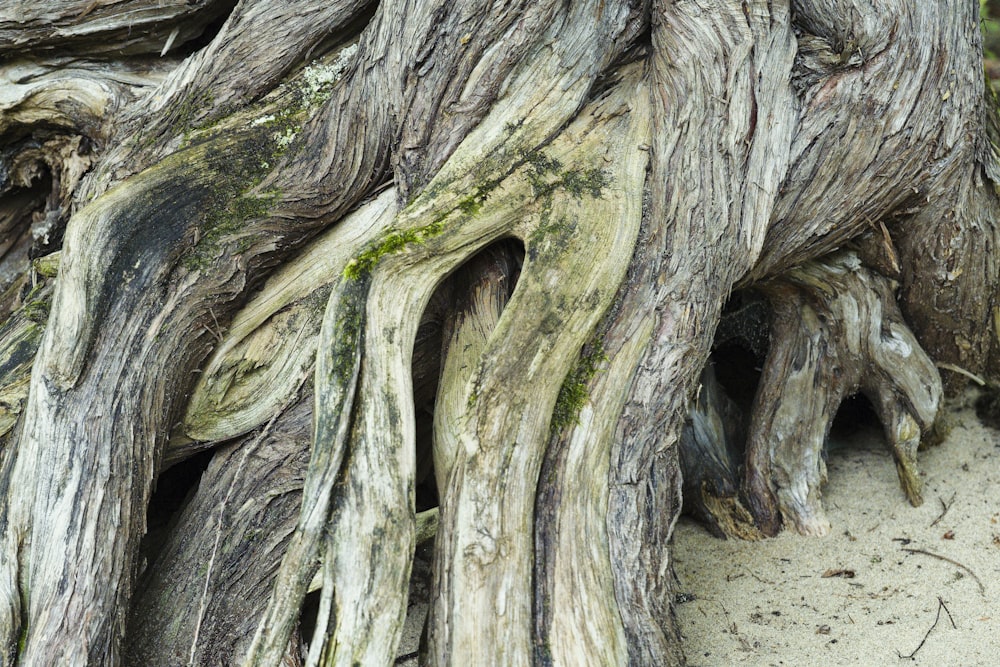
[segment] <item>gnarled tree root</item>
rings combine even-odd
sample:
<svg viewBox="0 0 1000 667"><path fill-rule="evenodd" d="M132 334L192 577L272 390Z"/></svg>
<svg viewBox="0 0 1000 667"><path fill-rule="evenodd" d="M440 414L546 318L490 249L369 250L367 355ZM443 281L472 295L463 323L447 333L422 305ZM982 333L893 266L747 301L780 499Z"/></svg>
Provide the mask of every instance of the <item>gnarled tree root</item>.
<svg viewBox="0 0 1000 667"><path fill-rule="evenodd" d="M413 490L429 466L417 432L414 339L438 283L498 239L517 239L527 252L521 279L503 312L479 332L460 327L454 339L470 359L449 353L440 384L436 458L442 496L434 608L425 655L431 663L681 664L679 633L672 619L670 536L679 506L677 441L725 300L734 287L762 281L779 317L750 432L744 480L729 451L711 463L721 482L696 486L707 514L728 515L728 530L771 534L781 522L821 533L822 440L837 404L852 391L868 393L886 425L906 489L919 497L913 450L938 401L936 374L897 315L887 282L841 256L808 266L884 219L902 237L899 273L911 323L935 356L953 344L970 352L944 358L959 365L984 357L996 342L989 318L996 300L996 158L985 125L974 3L765 2L560 0L384 2L202 3L188 10L177 5L134 41L125 5L71 0L63 19L110 42L67 41L78 53L161 53L156 68L123 84L84 64L18 78L0 117L0 170L11 167L0 210L0 273L24 282L32 215L68 222L65 251L44 335L24 319L31 311L0 284L0 318L20 307L0 339L0 394L11 397L0 467L0 641L5 663L117 663L124 647L165 646L176 640L137 625L158 606L132 594L151 483L165 465L219 440L243 436L243 447L220 454L191 506L211 510L193 548L173 550L164 577L192 554L215 554L205 575L187 581L200 609L195 642L180 636L180 654L211 661L219 648L199 645L219 627L259 628L231 650L248 651L247 664L273 665L299 650L294 630L306 591L323 591L308 664L389 664L399 638L414 543L420 537ZM288 506L266 519L285 553L266 553L252 570L269 583L244 618L224 618L233 590L216 575L241 525L235 503L267 488L267 462L252 458L262 424L312 446L296 528ZM694 447L711 447L706 434L733 418L709 371L703 377ZM305 244L334 224L347 238L320 261ZM316 350L313 419L303 403L275 417L310 376ZM236 7L206 48L187 39L233 3ZM26 57L50 48L44 25L28 20ZM25 350L39 347L27 396ZM984 195L992 198L972 215L952 213ZM172 56L177 39L193 57ZM302 262L271 272L301 251ZM213 507L211 487L228 500ZM41 138L42 153L21 138ZM142 595L158 588L149 574Z"/></svg>
<svg viewBox="0 0 1000 667"><path fill-rule="evenodd" d="M938 371L903 320L888 280L863 267L855 255L845 251L820 262L810 262L761 287L772 305L771 345L755 401L747 446L745 488L750 509L762 531L770 535L779 529L779 517L802 534L823 535L831 530L820 503L820 488L827 475L821 451L840 402L858 391L869 398L884 427L886 440L893 454L903 490L913 505L921 503L921 484L916 467L916 454L921 435L932 427L943 393Z"/></svg>
<svg viewBox="0 0 1000 667"><path fill-rule="evenodd" d="M715 533L747 539L776 534L783 523L806 535L824 535L831 529L821 505L821 487L826 481L824 449L830 426L843 400L859 392L869 399L883 425L886 441L893 455L903 492L913 505L921 504L921 482L917 469L917 447L933 425L943 393L939 373L902 318L890 281L864 266L853 252L841 252L798 268L759 286L770 305L770 346L744 434L744 416L717 381L711 364L703 371L701 387L680 442L688 510L704 519ZM737 464L745 442L743 472Z"/></svg>

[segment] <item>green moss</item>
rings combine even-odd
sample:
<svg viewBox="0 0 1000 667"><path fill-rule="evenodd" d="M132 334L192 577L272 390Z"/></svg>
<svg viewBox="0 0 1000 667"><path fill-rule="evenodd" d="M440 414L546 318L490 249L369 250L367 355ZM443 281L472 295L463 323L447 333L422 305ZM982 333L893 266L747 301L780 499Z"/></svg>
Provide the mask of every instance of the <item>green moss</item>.
<svg viewBox="0 0 1000 667"><path fill-rule="evenodd" d="M61 258L61 251L57 251L47 255L33 259L32 266L39 275L48 278L52 278L57 276Z"/></svg>
<svg viewBox="0 0 1000 667"><path fill-rule="evenodd" d="M155 125L161 128L168 127L172 137L178 134L182 136L181 147L186 146L192 134L199 130L207 129L218 123L220 118L226 116L217 110L208 120L200 120L206 110L213 106L215 99L210 89L194 95L187 96L177 101L169 111L165 123ZM137 145L144 150L155 144L162 132L150 132L142 129L135 135Z"/></svg>
<svg viewBox="0 0 1000 667"><path fill-rule="evenodd" d="M581 199L585 194L596 199L603 196L603 188L607 186L609 179L605 170L596 168L575 168L563 170L562 164L555 160L540 160L529 163L528 178L536 197L549 197L554 193L561 190L569 193L577 199Z"/></svg>
<svg viewBox="0 0 1000 667"><path fill-rule="evenodd" d="M197 270L209 265L219 256L225 241L238 234L248 220L258 219L266 216L280 197L280 191L273 190L261 195L239 194L227 201L223 196L217 197L210 203L203 216L202 233L200 239L182 259L183 266L189 270ZM246 251L253 242L251 237L247 236L240 239L232 249L237 253Z"/></svg>
<svg viewBox="0 0 1000 667"><path fill-rule="evenodd" d="M369 275L371 271L384 256L397 253L414 244L421 244L439 234L444 230L443 217L428 225L415 229L389 232L379 239L371 244L345 267L343 274L347 279L354 280Z"/></svg>
<svg viewBox="0 0 1000 667"><path fill-rule="evenodd" d="M557 190L564 190L579 199L586 195L599 198L609 181L606 170L595 168L581 168L565 169L560 161L539 148L525 149L515 143L514 147L503 144L495 148L482 158L472 170L471 192L459 200L453 209L466 217L479 215L485 202L501 183L518 169L526 167L525 175L532 187L535 197L542 202L542 221L536 233L536 241L553 231L568 234L575 230L575 223L562 219L550 223L552 196ZM390 232L371 244L345 267L343 276L352 279L368 274L384 256L396 253L415 243L422 243L443 231L446 220L452 212L441 214L432 224L412 230L398 230ZM435 181L419 197L431 201L454 185L454 181ZM519 126L508 124L506 131L511 135Z"/></svg>
<svg viewBox="0 0 1000 667"><path fill-rule="evenodd" d="M45 281L38 281L22 299L22 305L20 311L26 319L37 324L43 325L47 323L50 310L52 295L51 291L44 292L45 286Z"/></svg>
<svg viewBox="0 0 1000 667"><path fill-rule="evenodd" d="M205 148L204 159L213 165L215 190L207 201L198 241L181 262L190 270L202 268L217 258L227 237L238 235L246 221L267 216L281 196L280 190L272 190L262 194L252 192L281 159L293 156L302 146L298 140L304 123L313 108L330 97L345 66L339 61L335 66L314 65L306 68L295 82L284 87L282 93L257 108L253 118L249 112L243 116L238 127L201 134L199 141L224 141L226 134L240 133L244 138L225 155L216 155L211 148ZM234 252L243 252L253 243L253 238L243 237L233 247ZM182 107L179 117L183 120L186 113Z"/></svg>
<svg viewBox="0 0 1000 667"><path fill-rule="evenodd" d="M325 380L328 387L327 396L340 399L331 401L331 405L339 406L332 419L324 418L319 419L317 426L327 439L333 439L341 420L350 418L350 406L340 405L339 400L347 400L359 361L363 342L365 308L371 282L369 277L364 276L358 280L343 280L337 288L340 292L330 339L330 348L320 354L326 354L330 361Z"/></svg>
<svg viewBox="0 0 1000 667"><path fill-rule="evenodd" d="M272 189L262 193L255 191L277 162L294 149L293 140L297 136L301 114L294 106L283 111L259 118L240 130L236 141L221 135L212 141L190 148L190 160L203 162L210 176L211 192L205 200L197 242L182 258L182 264L189 270L198 270L214 262L229 239L234 239L230 251L238 253L246 251L253 242L253 237L238 234L247 221L267 216L281 196L281 190Z"/></svg>
<svg viewBox="0 0 1000 667"><path fill-rule="evenodd" d="M558 395L552 418L551 425L552 432L556 433L565 427L575 425L578 421L580 411L589 398L589 392L587 384L597 373L608 359L600 342L595 342L579 359L576 366L565 379Z"/></svg>
<svg viewBox="0 0 1000 667"><path fill-rule="evenodd" d="M468 197L460 201L458 205L459 210L465 214L470 216L474 216L480 212L482 205L482 200L474 196Z"/></svg>
<svg viewBox="0 0 1000 667"><path fill-rule="evenodd" d="M50 309L50 304L48 300L39 299L25 303L22 307L22 312L27 319L38 324L45 324L48 320Z"/></svg>
<svg viewBox="0 0 1000 667"><path fill-rule="evenodd" d="M562 216L552 219L551 213L547 208L543 212L542 219L532 232L529 239L532 250L532 257L536 256L536 250L544 239L554 237L557 241L556 246L564 246L578 226L575 221Z"/></svg>
<svg viewBox="0 0 1000 667"><path fill-rule="evenodd" d="M173 126L179 128L183 133L197 128L196 119L204 110L212 106L214 102L214 96L210 90L205 90L198 94L181 100L173 114L174 117Z"/></svg>
<svg viewBox="0 0 1000 667"><path fill-rule="evenodd" d="M523 152L522 163L529 165L533 172L540 176L547 174L554 174L562 170L563 165L559 160L548 155L543 151L538 148Z"/></svg>
<svg viewBox="0 0 1000 667"><path fill-rule="evenodd" d="M17 656L23 656L25 651L29 625L27 621L22 623L21 630L18 641Z"/></svg>
<svg viewBox="0 0 1000 667"><path fill-rule="evenodd" d="M609 178L606 170L595 168L569 169L562 174L559 185L579 200L586 194L595 199L603 197L603 190L609 183Z"/></svg>
<svg viewBox="0 0 1000 667"><path fill-rule="evenodd" d="M551 667L554 663L550 643L547 641L535 645L535 663L541 667ZM551 614L550 608L551 606L547 595L543 602L545 606L544 617L549 618Z"/></svg>

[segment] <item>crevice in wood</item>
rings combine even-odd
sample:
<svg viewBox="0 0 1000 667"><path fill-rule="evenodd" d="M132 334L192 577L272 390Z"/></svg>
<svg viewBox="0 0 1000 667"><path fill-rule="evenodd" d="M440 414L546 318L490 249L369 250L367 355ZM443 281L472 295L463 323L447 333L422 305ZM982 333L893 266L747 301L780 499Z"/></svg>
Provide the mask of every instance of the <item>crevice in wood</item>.
<svg viewBox="0 0 1000 667"><path fill-rule="evenodd" d="M177 518L188 502L198 490L202 476L214 456L214 450L203 450L159 473L155 482L147 508L147 531L139 547L142 560L148 565L155 558L168 538Z"/></svg>
<svg viewBox="0 0 1000 667"><path fill-rule="evenodd" d="M458 444L448 436L454 432L451 422L466 409L467 387L478 367L482 353L516 287L525 255L525 244L516 237L497 241L482 249L450 275L438 288L432 301L441 300L447 305L441 314L439 374L434 383L435 411L432 419L435 426L433 441L433 468L435 480L435 492L439 497L447 487Z"/></svg>
<svg viewBox="0 0 1000 667"><path fill-rule="evenodd" d="M165 49L171 56L183 59L189 57L210 44L218 35L238 4L237 0L223 0L215 11L217 15L204 26L199 34L193 35L183 41L175 37L169 49ZM162 50L160 51L161 57L167 54Z"/></svg>
<svg viewBox="0 0 1000 667"><path fill-rule="evenodd" d="M10 312L13 305L13 292L8 292L18 279L28 273L35 241L32 233L33 221L44 216L46 198L51 190L51 180L46 176L27 187L15 188L3 194L3 200L0 204L0 295L0 318L4 318Z"/></svg>
<svg viewBox="0 0 1000 667"><path fill-rule="evenodd" d="M311 432L311 392L304 387L301 396L286 410L260 429L211 451L205 451L161 474L160 502L150 502L151 513L180 502L180 506L165 527L158 528L167 518L149 522L151 531L144 542L148 564L138 582L129 619L130 627L125 655L127 664L233 664L245 651L269 599L275 573L298 515ZM170 491L172 470L177 479L176 496L170 500L161 497ZM194 481L182 501L177 498Z"/></svg>

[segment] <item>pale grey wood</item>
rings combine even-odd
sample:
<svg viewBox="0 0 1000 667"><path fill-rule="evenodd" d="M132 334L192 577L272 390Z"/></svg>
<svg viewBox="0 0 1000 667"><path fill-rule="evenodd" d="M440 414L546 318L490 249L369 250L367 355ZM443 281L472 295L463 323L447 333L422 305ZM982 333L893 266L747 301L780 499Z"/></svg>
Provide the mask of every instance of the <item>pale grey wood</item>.
<svg viewBox="0 0 1000 667"><path fill-rule="evenodd" d="M439 389L434 408L433 450L434 470L437 488L445 490L460 446L459 431L451 426L460 418L467 406L466 387L510 297L520 269L519 262L501 249L495 250L491 246L448 279L455 283L449 296L453 303L447 313L442 336L443 359L441 363Z"/></svg>
<svg viewBox="0 0 1000 667"><path fill-rule="evenodd" d="M268 424L216 452L200 480L196 491L173 522L163 544L149 554L131 604L124 660L125 664L144 665L179 664L212 665L237 664L237 657L244 654L269 600L276 570L297 521L312 435L312 393L304 387L303 396Z"/></svg>
<svg viewBox="0 0 1000 667"><path fill-rule="evenodd" d="M796 48L787 7L774 3L753 3L696 2L654 4L653 54L650 60L653 128L648 231L640 242L622 307L605 337L604 347L613 358L637 329L645 334L645 348L621 410L611 452L607 528L616 596L625 631L630 664L679 664L682 660L672 613L669 538L680 508L680 487L676 445L682 422L706 358L722 304L734 284L752 267L763 248L767 227L789 157L789 135L794 126L796 108L789 82Z"/></svg>
<svg viewBox="0 0 1000 667"><path fill-rule="evenodd" d="M239 618L225 610L240 582L201 577L204 588L187 660L210 662L231 646L250 665L297 659L297 613L320 571L321 603L309 664L387 664L395 657L416 535L414 492L419 472L411 349L430 298L442 281L480 250L503 237L518 236L527 249L524 277L464 374L445 370L438 394L456 399L437 423L442 501L426 659L433 664L678 664L683 659L672 618L669 537L679 507L678 434L731 290L768 279L773 291L840 265L826 256L850 241L859 245L860 270L853 282L826 277L832 304L853 301L869 313L854 321L849 307L828 308L839 327L810 328L833 351L841 331L891 331L855 355L914 499L914 450L939 395L930 360L988 376L1000 360L997 324L995 109L983 94L975 2L0 2L0 49L20 48L0 68L0 240L9 287L0 287L9 334L27 314L13 286L24 286L29 237L50 219L68 224L50 315L30 369L23 359L0 369L0 387L16 389L0 461L0 644L7 664L116 664L125 642L151 637L146 626L167 589L138 600L129 626L150 488L164 464L271 422L310 371L312 349L319 351L303 507L286 547L260 561L253 613ZM765 436L766 470L741 488L753 529L772 532L779 514L814 530L818 465L807 448ZM313 237L386 204L383 226L352 236L320 263ZM195 543L167 550L146 581L182 569L207 544L234 544L213 530L210 512ZM789 407L781 418L821 431L821 392ZM779 335L766 377L784 377L780 358L799 344ZM781 400L765 390L753 409L759 424ZM210 627L258 629L226 644ZM196 49L191 40L212 18L229 15ZM901 281L902 314L893 311L889 277ZM330 294L324 331L316 339L317 307Z"/></svg>
<svg viewBox="0 0 1000 667"><path fill-rule="evenodd" d="M208 24L231 7L231 3L220 0L124 0L52 0L44 2L25 2L21 0L4 0L0 5L0 54L22 54L29 51L63 51L68 49L82 53L119 53L160 54L168 43L179 45L199 35Z"/></svg>
<svg viewBox="0 0 1000 667"><path fill-rule="evenodd" d="M746 478L771 490L785 524L806 535L825 535L831 530L820 500L827 473L822 451L833 419L842 401L858 391L869 397L884 426L886 439L895 457L902 487L912 504L921 504L921 482L916 467L917 446L933 424L942 398L941 382L934 365L903 320L888 281L865 270L854 253L842 253L819 263L808 263L763 286L772 305L771 348L755 401L747 445Z"/></svg>

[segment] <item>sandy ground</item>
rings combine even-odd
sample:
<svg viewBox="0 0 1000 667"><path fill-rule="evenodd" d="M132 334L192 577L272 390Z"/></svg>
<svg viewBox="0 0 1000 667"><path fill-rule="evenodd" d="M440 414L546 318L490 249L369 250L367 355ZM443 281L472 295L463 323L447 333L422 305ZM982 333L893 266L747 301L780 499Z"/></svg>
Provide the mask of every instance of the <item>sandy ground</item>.
<svg viewBox="0 0 1000 667"><path fill-rule="evenodd" d="M904 664L962 666L1000 665L1000 433L981 425L972 406L973 393L949 407L957 421L944 443L921 454L920 465L924 479L924 505L912 508L900 491L892 460L877 428L857 431L830 454L824 504L834 529L826 538L806 538L789 534L757 543L719 540L688 519L682 519L675 532L675 565L681 593L694 598L677 607L689 665L706 667L736 665L885 665Z"/></svg>

